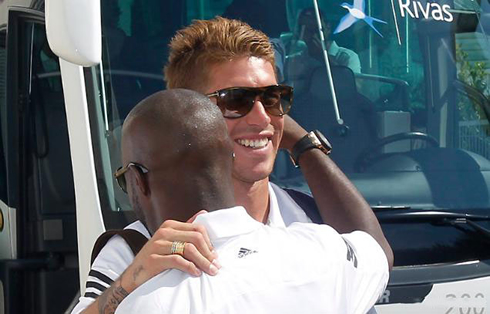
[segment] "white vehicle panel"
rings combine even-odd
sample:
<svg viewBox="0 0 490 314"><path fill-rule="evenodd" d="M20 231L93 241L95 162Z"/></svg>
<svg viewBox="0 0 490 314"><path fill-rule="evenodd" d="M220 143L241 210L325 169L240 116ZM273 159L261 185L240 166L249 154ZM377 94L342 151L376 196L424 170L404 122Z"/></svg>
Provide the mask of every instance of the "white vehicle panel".
<svg viewBox="0 0 490 314"><path fill-rule="evenodd" d="M445 283L434 284L432 289L422 302L418 303L402 304L395 304L377 305L376 309L379 314L400 313L398 314L421 313L425 313L458 314L462 313L473 314L480 314L489 313L490 309L490 277L484 277L475 279L458 281ZM389 300L389 296L384 295L387 302Z"/></svg>
<svg viewBox="0 0 490 314"><path fill-rule="evenodd" d="M72 160L77 212L77 230L79 261L80 285L80 290L83 295L85 288L84 283L90 268L90 255L94 244L97 238L105 229L100 209L99 196L95 174L95 168L93 156L92 144L88 114L88 108L86 103L85 86L82 67L60 59L60 62L63 84L70 143Z"/></svg>
<svg viewBox="0 0 490 314"><path fill-rule="evenodd" d="M100 16L100 1L96 0L86 0L82 1L74 0L47 0L45 3L46 25L47 35L50 47L58 56L70 62L84 66L91 66L101 62L101 52L102 46Z"/></svg>

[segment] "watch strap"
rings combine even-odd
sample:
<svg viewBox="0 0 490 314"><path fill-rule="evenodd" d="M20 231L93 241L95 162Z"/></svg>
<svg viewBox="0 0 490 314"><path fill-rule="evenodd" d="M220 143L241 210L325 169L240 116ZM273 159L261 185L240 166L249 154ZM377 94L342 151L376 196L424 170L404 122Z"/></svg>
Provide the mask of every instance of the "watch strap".
<svg viewBox="0 0 490 314"><path fill-rule="evenodd" d="M294 145L290 155L292 161L295 167L299 167L299 159L302 154L307 151L311 149L318 148L323 152L328 155L330 153L331 147L329 143L322 143L319 138L324 136L320 134L315 134L320 132L316 130L308 133L302 138Z"/></svg>

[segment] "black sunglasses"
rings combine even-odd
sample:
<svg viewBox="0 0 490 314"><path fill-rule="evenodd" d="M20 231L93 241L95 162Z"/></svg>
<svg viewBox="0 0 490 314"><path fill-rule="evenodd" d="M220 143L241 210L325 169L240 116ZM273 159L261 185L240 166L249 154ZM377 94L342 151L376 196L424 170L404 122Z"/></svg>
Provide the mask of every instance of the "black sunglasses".
<svg viewBox="0 0 490 314"><path fill-rule="evenodd" d="M128 171L131 166L135 166L136 167L144 174L148 173L148 169L147 169L142 165L137 163L131 162L130 162L124 167L119 167L115 173L114 172L114 176L119 186L123 192L127 193L127 183L124 174Z"/></svg>
<svg viewBox="0 0 490 314"><path fill-rule="evenodd" d="M233 87L219 90L206 95L211 98L213 97L216 99L216 103L222 112L225 118L239 118L248 114L252 109L257 98L258 97L268 113L275 116L282 116L288 113L292 105L293 91L292 87L284 85L272 85L265 87Z"/></svg>

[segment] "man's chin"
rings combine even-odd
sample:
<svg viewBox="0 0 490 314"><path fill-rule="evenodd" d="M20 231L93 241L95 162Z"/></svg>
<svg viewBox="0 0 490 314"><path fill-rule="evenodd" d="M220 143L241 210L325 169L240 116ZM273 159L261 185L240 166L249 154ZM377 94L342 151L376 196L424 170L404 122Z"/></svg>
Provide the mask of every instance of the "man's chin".
<svg viewBox="0 0 490 314"><path fill-rule="evenodd" d="M272 167L266 167L268 168L258 169L235 169L233 172L233 177L234 181L251 184L265 180L268 180L269 176L270 175L272 171Z"/></svg>
<svg viewBox="0 0 490 314"><path fill-rule="evenodd" d="M267 179L272 172L276 155L272 145L265 151L254 151L250 152L247 150L236 150L236 155L233 168L233 175L234 179L248 183L253 183Z"/></svg>

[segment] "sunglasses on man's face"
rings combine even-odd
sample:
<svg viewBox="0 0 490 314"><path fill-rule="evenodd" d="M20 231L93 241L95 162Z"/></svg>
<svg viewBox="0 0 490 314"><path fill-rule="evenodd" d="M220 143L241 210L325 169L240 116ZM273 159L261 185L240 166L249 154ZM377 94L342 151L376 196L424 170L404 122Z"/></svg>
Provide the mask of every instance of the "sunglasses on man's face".
<svg viewBox="0 0 490 314"><path fill-rule="evenodd" d="M288 113L292 105L293 91L292 87L284 85L272 85L265 87L233 87L219 90L213 93L207 94L206 96L216 99L216 103L222 112L225 118L239 118L248 114L252 109L258 97L267 112L272 115L277 116L282 116Z"/></svg>
<svg viewBox="0 0 490 314"><path fill-rule="evenodd" d="M143 165L136 163L130 162L124 167L119 167L117 170L114 174L114 176L119 186L124 193L127 193L127 183L125 178L125 174L129 169L132 166L136 167L143 174L144 174L148 173L148 169L146 169Z"/></svg>

